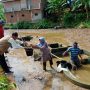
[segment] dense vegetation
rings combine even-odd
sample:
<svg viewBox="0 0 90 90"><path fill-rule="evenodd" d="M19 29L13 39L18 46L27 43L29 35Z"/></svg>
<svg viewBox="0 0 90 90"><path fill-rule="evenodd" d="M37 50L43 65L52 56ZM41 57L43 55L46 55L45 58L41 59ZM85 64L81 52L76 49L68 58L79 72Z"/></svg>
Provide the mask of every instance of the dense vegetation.
<svg viewBox="0 0 90 90"><path fill-rule="evenodd" d="M0 90L11 90L15 88L16 88L16 84L15 83L11 83L8 78L4 75L0 75Z"/></svg>
<svg viewBox="0 0 90 90"><path fill-rule="evenodd" d="M4 4L0 3L0 19L1 19L5 20L4 11L3 5Z"/></svg>
<svg viewBox="0 0 90 90"><path fill-rule="evenodd" d="M56 21L61 23L62 26L67 28L67 27L71 28L69 27L73 28L78 27L84 28L88 27L86 28L90 27L90 0L48 0L46 8L46 18L50 19L55 22L56 22Z"/></svg>
<svg viewBox="0 0 90 90"><path fill-rule="evenodd" d="M46 28L44 29L50 28L54 28L55 26L61 28L79 28L77 27L82 28L90 28L90 0L47 0L46 5L44 9L44 19L42 20L37 21L39 22L34 23L26 21L17 22L16 24L9 24L8 26L8 24L4 27L7 28L11 28L15 29L13 28L28 29L37 29ZM3 13L3 9L1 9L2 8L4 7L0 4L0 13L0 17L4 19L5 18Z"/></svg>

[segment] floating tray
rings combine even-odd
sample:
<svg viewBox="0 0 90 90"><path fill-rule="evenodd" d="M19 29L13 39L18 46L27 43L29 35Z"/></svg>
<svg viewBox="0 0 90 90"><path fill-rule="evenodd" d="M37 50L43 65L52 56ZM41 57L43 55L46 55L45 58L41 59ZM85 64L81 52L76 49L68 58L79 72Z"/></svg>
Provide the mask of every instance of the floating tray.
<svg viewBox="0 0 90 90"><path fill-rule="evenodd" d="M89 79L90 75L90 52L89 52L85 50L83 50L84 52L84 54L88 55L88 60L86 65L84 65L79 69L75 71L70 71L72 72L68 71L64 71L65 76L73 83L84 88L89 89L90 89L90 77Z"/></svg>

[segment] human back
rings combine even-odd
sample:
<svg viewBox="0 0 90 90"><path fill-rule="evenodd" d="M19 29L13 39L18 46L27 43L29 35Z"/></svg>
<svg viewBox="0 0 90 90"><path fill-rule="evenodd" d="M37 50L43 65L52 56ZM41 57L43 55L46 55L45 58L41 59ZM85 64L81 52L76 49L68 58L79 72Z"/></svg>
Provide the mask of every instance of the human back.
<svg viewBox="0 0 90 90"><path fill-rule="evenodd" d="M80 54L80 49L77 47L78 48L70 47L68 51L70 52L72 58L73 57L78 57L79 52Z"/></svg>

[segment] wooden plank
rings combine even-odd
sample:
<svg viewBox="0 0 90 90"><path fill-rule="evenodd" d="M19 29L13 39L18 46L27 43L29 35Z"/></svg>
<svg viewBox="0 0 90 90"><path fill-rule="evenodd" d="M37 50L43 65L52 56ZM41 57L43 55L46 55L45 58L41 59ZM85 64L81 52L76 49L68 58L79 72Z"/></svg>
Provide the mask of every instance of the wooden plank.
<svg viewBox="0 0 90 90"><path fill-rule="evenodd" d="M52 53L50 54L60 60L62 60L64 59L57 56Z"/></svg>

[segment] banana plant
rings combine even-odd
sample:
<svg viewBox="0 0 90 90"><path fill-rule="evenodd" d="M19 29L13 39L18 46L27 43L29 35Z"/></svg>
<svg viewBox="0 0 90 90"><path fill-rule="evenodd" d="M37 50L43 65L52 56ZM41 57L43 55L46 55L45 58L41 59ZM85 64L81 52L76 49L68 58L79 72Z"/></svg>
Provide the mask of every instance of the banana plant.
<svg viewBox="0 0 90 90"><path fill-rule="evenodd" d="M73 4L73 6L72 11L74 11L78 9L82 6L83 6L83 10L85 10L87 17L87 21L89 18L89 14L90 4L90 0L75 0Z"/></svg>
<svg viewBox="0 0 90 90"><path fill-rule="evenodd" d="M2 3L0 1L0 19L6 20L5 19L4 12L4 8Z"/></svg>
<svg viewBox="0 0 90 90"><path fill-rule="evenodd" d="M63 9L62 5L67 1L65 0L48 0L48 4L46 9L48 12L49 13L58 13L62 12L62 7Z"/></svg>

